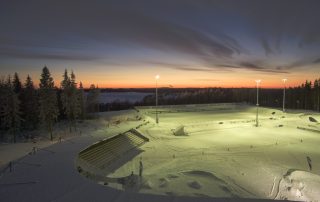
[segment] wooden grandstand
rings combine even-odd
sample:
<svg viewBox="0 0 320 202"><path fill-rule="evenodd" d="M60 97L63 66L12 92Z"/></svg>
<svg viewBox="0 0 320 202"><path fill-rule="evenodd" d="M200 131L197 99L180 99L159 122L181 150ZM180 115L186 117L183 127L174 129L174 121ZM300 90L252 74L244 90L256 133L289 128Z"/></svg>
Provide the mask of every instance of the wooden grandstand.
<svg viewBox="0 0 320 202"><path fill-rule="evenodd" d="M105 169L111 164L125 154L136 148L149 141L149 139L144 136L138 131L136 129L132 129L128 131L99 142L87 148L79 153L79 158L87 163L91 166L95 167L99 169Z"/></svg>

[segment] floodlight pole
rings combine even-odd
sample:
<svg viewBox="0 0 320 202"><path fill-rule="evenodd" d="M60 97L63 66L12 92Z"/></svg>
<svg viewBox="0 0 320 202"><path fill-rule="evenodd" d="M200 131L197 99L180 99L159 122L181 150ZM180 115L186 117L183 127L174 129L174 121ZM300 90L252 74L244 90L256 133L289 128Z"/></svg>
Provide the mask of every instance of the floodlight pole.
<svg viewBox="0 0 320 202"><path fill-rule="evenodd" d="M258 116L259 110L259 85L261 81L262 80L256 80L257 95L257 99L256 110L256 127L258 127L259 123L258 117L259 115Z"/></svg>
<svg viewBox="0 0 320 202"><path fill-rule="evenodd" d="M156 123L158 124L159 123L158 112L158 86L157 82L158 84L159 75L158 75L155 77L156 81Z"/></svg>
<svg viewBox="0 0 320 202"><path fill-rule="evenodd" d="M283 94L283 112L285 112L285 103L286 89L286 83L287 79L282 79L283 83L284 83Z"/></svg>

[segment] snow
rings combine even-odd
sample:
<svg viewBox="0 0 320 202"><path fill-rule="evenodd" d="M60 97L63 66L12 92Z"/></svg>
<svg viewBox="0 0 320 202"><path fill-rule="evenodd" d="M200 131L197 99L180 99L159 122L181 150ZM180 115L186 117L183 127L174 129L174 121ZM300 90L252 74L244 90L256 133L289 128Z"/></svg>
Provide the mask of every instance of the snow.
<svg viewBox="0 0 320 202"><path fill-rule="evenodd" d="M297 126L319 130L319 124L310 122L310 115L320 121L320 115L293 111L285 113L275 109L260 108L260 126L255 128L255 107L243 105L222 104L220 105L205 105L160 107L159 124L154 123L155 113L152 107L139 108L139 113L133 110L108 113L100 113L98 120L87 120L79 126L82 131L82 135L75 136L69 141L54 144L47 148L55 153L40 150L34 155L28 155L21 161L28 164L16 164L12 173L5 173L0 179L0 190L1 200L8 201L160 201L255 201L259 199L281 199L311 201L319 200L320 153L318 147L320 140L320 134L313 131L297 129ZM145 151L134 157L115 171L95 180L85 177L77 172L75 161L78 153L93 143L131 129L148 121L138 129L151 140L140 148ZM136 177L139 170L139 160L143 160L143 178L137 178L136 186L123 191L124 187L117 183L107 183L100 181L109 178L117 179L130 175L133 170ZM186 136L174 136L171 130L177 128L183 124ZM312 161L312 170L308 168L307 155ZM138 115L142 120L135 120ZM4 153L1 151L0 155L2 159Z"/></svg>
<svg viewBox="0 0 320 202"><path fill-rule="evenodd" d="M275 186L279 186L279 181L287 171L294 168L308 171L307 156L313 158L313 174L319 175L320 162L314 159L319 159L320 155L317 148L320 140L319 134L309 131L298 130L296 126L318 129L320 127L308 120L309 114L292 112L284 113L279 110L266 108L260 108L260 126L255 128L255 107L240 105L226 105L179 106L159 107L159 125L154 124L155 115L154 109L149 107L141 107L138 111L153 120L153 124L143 126L139 130L149 138L151 142L141 146L144 152L133 159L113 173L109 174L108 177L119 177L128 175L133 171L138 174L139 159L143 158L144 170L143 178L147 185L142 184L139 193L149 193L162 195L189 196L230 197L276 199ZM173 136L172 130L177 129L182 123L188 136ZM311 200L320 199L320 195L316 194L311 196ZM311 116L319 118L319 113ZM290 200L300 200L299 196ZM175 176L173 179L167 176Z"/></svg>
<svg viewBox="0 0 320 202"><path fill-rule="evenodd" d="M288 172L286 176L281 180L279 187L279 193L277 197L277 199L299 200L300 201L314 201L318 199L319 199L320 193L320 176L312 173L310 172L298 170L293 170L289 172Z"/></svg>
<svg viewBox="0 0 320 202"><path fill-rule="evenodd" d="M24 156L32 151L33 147L42 148L44 148L49 146L54 143L48 140L43 140L34 143L32 142L21 143L11 144L4 144L0 145L0 152L1 156L0 163L0 168L8 164L10 161L24 157Z"/></svg>

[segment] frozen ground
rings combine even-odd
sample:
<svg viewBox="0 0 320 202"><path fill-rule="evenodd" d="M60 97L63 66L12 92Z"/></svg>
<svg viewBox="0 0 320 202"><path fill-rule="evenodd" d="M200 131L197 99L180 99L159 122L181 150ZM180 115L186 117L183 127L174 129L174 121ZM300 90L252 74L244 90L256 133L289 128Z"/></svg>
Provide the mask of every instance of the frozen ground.
<svg viewBox="0 0 320 202"><path fill-rule="evenodd" d="M175 106L160 109L160 125L155 125L154 120L155 114L153 109L141 108L139 113L134 111L125 111L99 114L100 119L87 121L81 124L82 135L75 136L71 139L52 145L46 149L54 153L41 150L34 155L28 155L24 157L21 163L15 165L12 173L6 172L0 179L0 196L3 201L156 201L267 201L267 199L281 199L313 201L319 200L319 162L320 152L318 148L320 138L317 132L297 129L297 126L319 130L319 125L309 122L309 115L320 121L319 114L308 115L301 112L289 112L285 114L277 110L261 108L260 127L254 128L255 108L246 106L226 105L203 106ZM142 146L144 152L117 169L114 173L110 173L108 177L121 177L129 175L132 171L138 173L140 158L144 166L143 177L140 184L125 191L119 184L110 183L106 186L84 177L77 172L74 162L79 151L100 140L127 130L141 124L143 120L136 120L137 115L151 122L138 129L150 138L150 142ZM183 125L186 132L186 136L174 136L171 130ZM307 161L307 155L312 161L312 170L310 171ZM1 160L4 153L0 152Z"/></svg>
<svg viewBox="0 0 320 202"><path fill-rule="evenodd" d="M80 130L87 131L83 124L82 128L77 131L68 132L69 130L66 122L62 122L55 125L53 132L54 140L52 141L50 140L50 136L47 132L42 130L36 131L31 131L35 137L34 139L18 139L18 142L14 144L8 143L0 143L0 168L4 166L10 162L10 161L15 160L22 158L33 150L33 147L35 147L39 150L44 149L49 146L58 142L60 136L63 141L67 141L80 134Z"/></svg>
<svg viewBox="0 0 320 202"><path fill-rule="evenodd" d="M159 124L152 123L138 129L149 138L150 142L141 147L145 151L107 177L115 177L127 176L133 171L138 174L140 158L144 166L142 183L134 190L143 193L180 196L229 197L300 200L311 201L320 199L320 152L319 148L320 140L320 125L309 121L310 116L320 120L319 114L306 114L298 112L291 112L283 113L279 110L264 108L260 108L259 112L260 126L255 128L255 116L256 108L239 105L183 106L178 106L159 108ZM154 109L146 108L140 108L140 113L152 120L155 116ZM186 136L174 136L172 131L183 124ZM308 165L307 156L312 160L312 171ZM316 131L310 131L297 129L298 126ZM120 185L111 183L110 186L121 189Z"/></svg>

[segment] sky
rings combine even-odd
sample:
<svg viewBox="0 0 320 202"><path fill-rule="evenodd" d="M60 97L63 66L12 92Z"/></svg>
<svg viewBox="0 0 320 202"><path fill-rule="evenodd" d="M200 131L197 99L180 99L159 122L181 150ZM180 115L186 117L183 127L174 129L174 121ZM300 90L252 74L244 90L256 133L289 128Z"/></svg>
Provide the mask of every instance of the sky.
<svg viewBox="0 0 320 202"><path fill-rule="evenodd" d="M37 85L43 66L47 66L53 75L56 85L60 83L64 69L75 72L77 81L81 81L87 87L92 84L107 88L139 88L155 86L155 75L160 74L159 87L254 87L256 78L262 80L261 87L270 88L279 88L283 86L281 79L288 78L287 86L298 85L306 80L313 80L320 77L320 1L316 0L162 0L151 0L67 0L0 0L0 75L4 76L18 72L23 80L29 73Z"/></svg>

